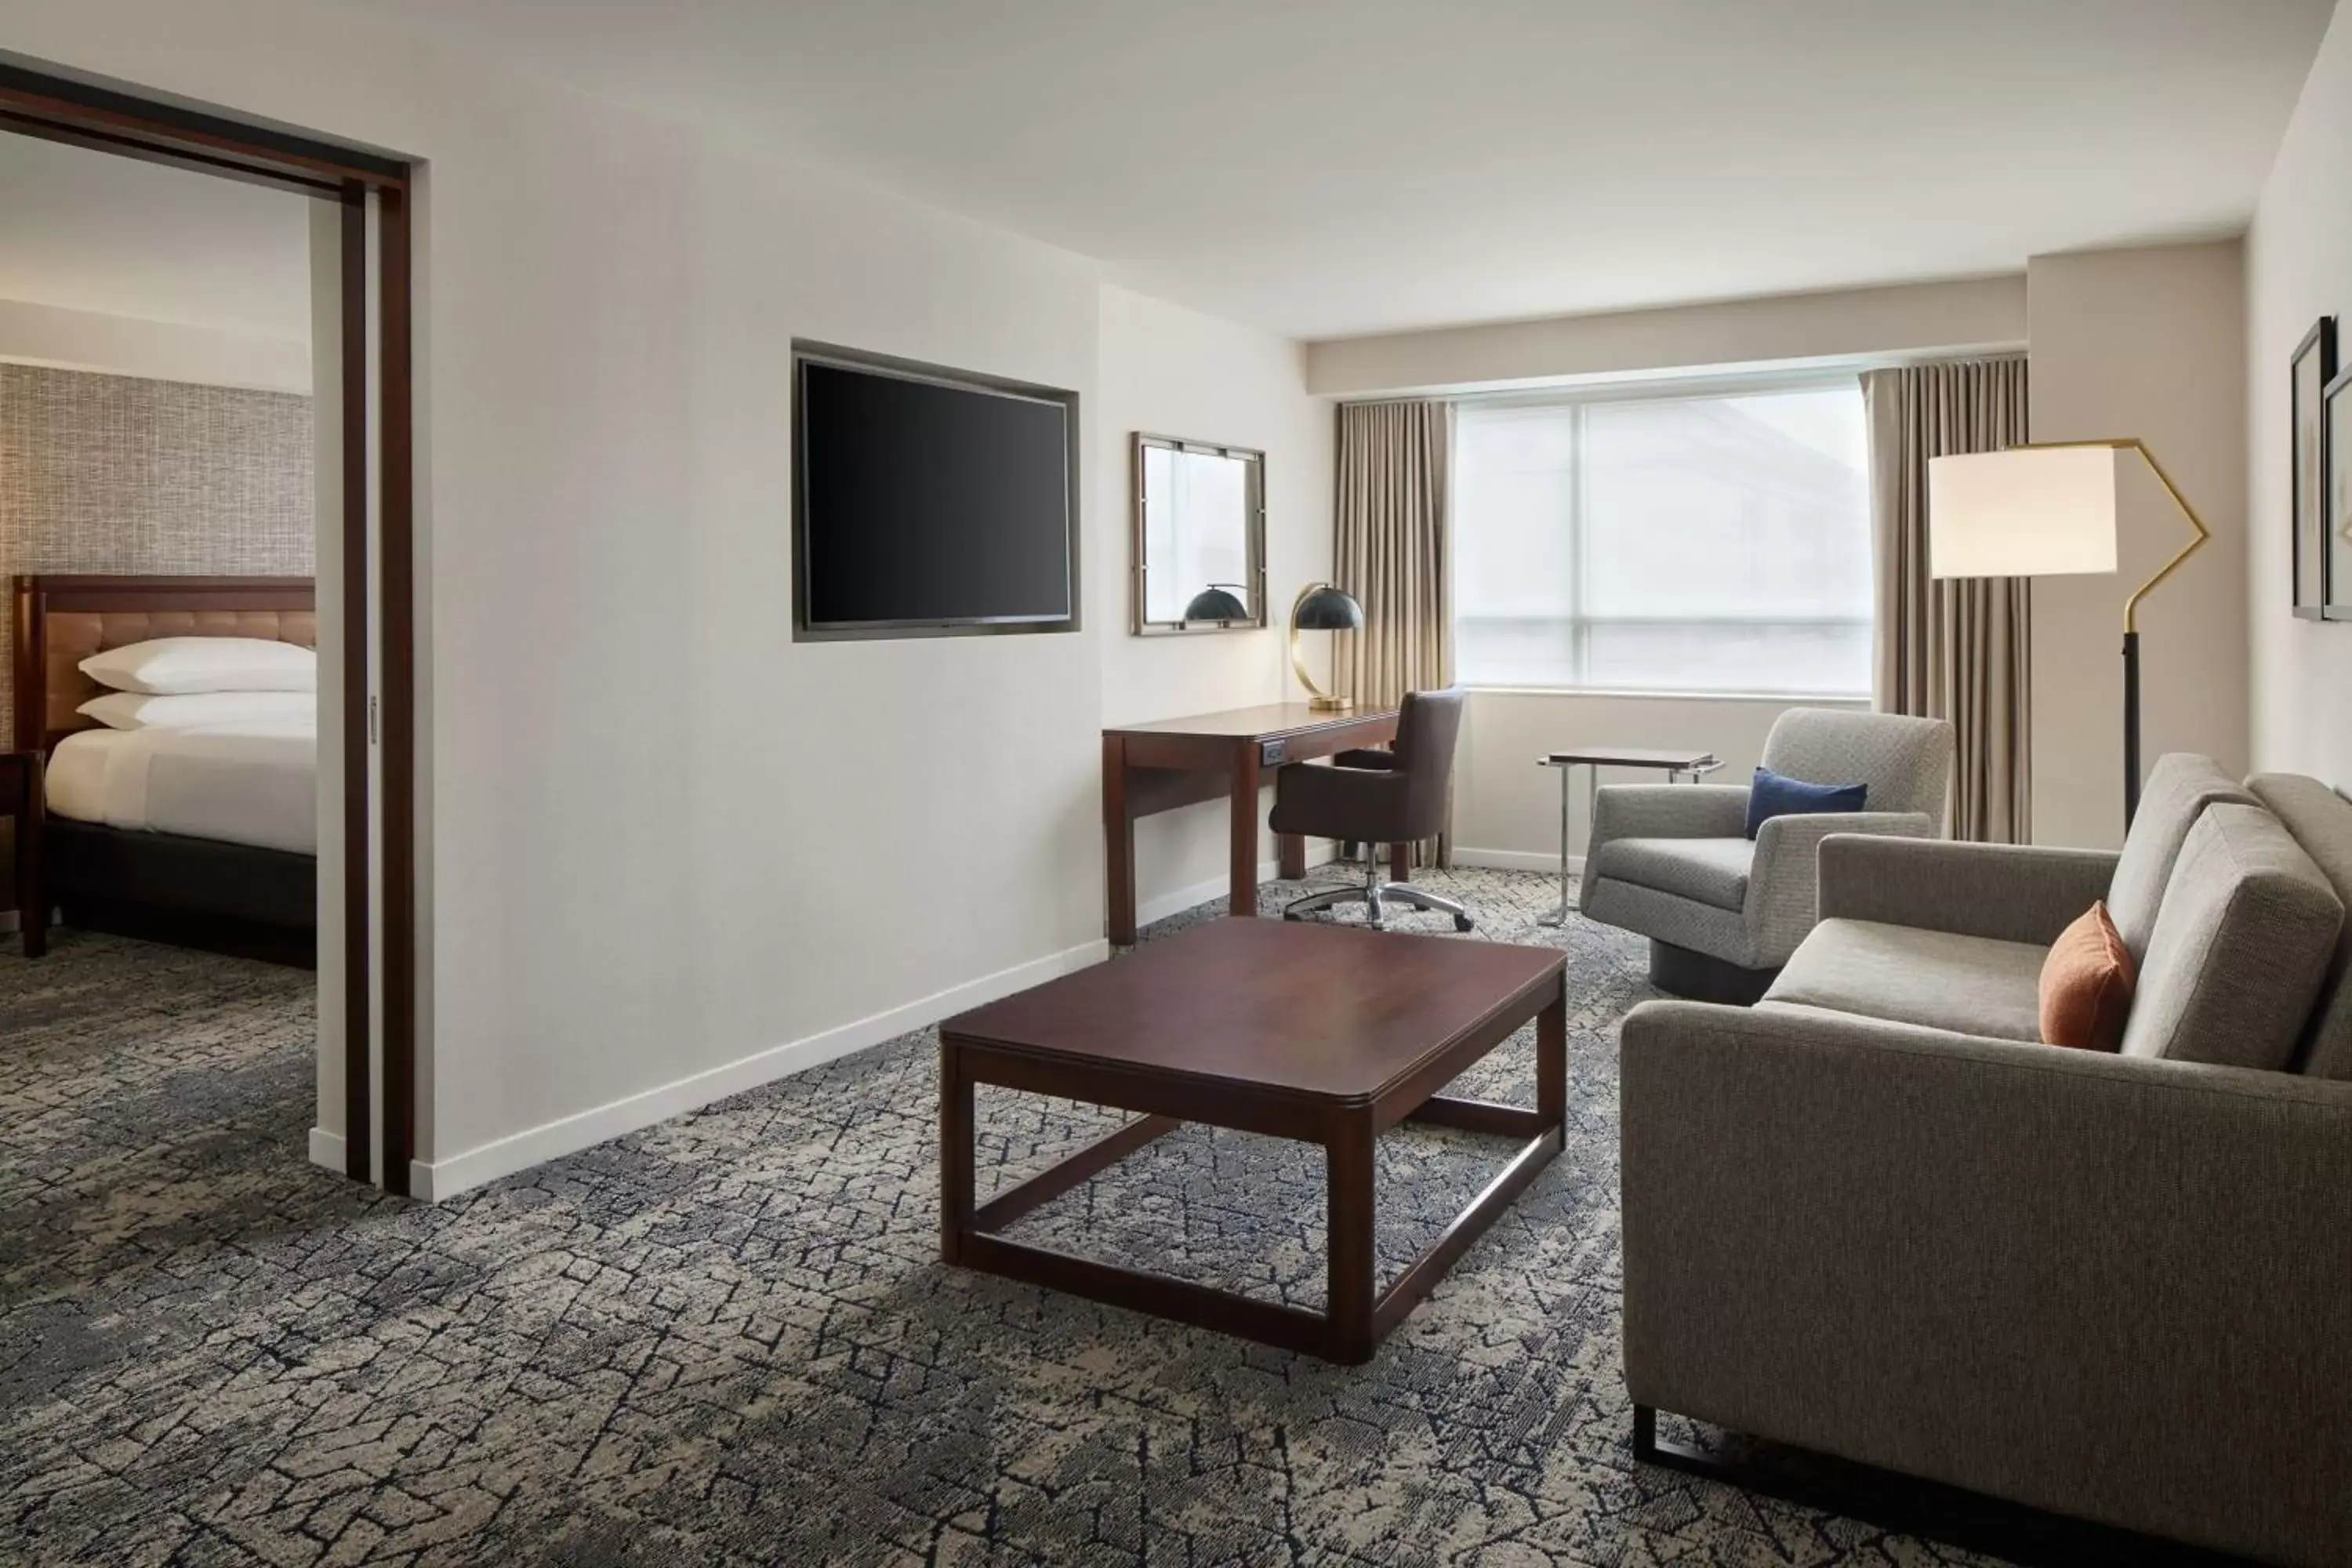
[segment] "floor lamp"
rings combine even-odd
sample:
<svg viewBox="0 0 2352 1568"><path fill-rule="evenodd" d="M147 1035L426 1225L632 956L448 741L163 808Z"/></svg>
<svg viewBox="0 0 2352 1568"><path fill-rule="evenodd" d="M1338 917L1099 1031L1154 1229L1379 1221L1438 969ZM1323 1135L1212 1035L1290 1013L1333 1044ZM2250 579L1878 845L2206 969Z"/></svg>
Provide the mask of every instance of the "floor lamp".
<svg viewBox="0 0 2352 1568"><path fill-rule="evenodd" d="M2140 664L2137 611L2143 598L2210 539L2210 531L2142 440L2129 437L2092 441L2028 444L2000 452L1934 458L1928 463L1929 574L1937 579L2114 573L2118 564L2117 471L2126 452L2136 454L2160 482L2194 531L2189 541L2126 600L2124 611L2124 723L2126 826L2135 816L2140 791Z"/></svg>

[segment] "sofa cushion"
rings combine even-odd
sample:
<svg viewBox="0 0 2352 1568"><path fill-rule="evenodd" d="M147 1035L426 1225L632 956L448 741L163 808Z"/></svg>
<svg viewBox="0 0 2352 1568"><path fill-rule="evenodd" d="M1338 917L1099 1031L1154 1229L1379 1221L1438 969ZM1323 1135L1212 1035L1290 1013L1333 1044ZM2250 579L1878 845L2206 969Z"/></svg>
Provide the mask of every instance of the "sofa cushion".
<svg viewBox="0 0 2352 1568"><path fill-rule="evenodd" d="M2316 778L2293 774L2263 774L2248 780L2248 787L2282 822L2327 879L2339 899L2352 911L2352 804ZM2352 918L2347 919L2293 1065L2309 1076L2352 1080Z"/></svg>
<svg viewBox="0 0 2352 1568"><path fill-rule="evenodd" d="M2047 950L2041 946L1855 920L1830 919L1813 928L1767 993L1764 1003L1801 1005L1974 1035L2030 1042L2040 1041L2040 975Z"/></svg>
<svg viewBox="0 0 2352 1568"><path fill-rule="evenodd" d="M2336 946L2345 908L2312 860L2276 817L2258 805L2210 805L2189 830L2165 892L2146 954L2122 1047L2125 1054L2276 1070L2289 1066Z"/></svg>
<svg viewBox="0 0 2352 1568"><path fill-rule="evenodd" d="M2102 902L2095 901L2090 910L2065 929L2048 951L2040 977L2040 1034L2046 1044L2113 1052L2117 1050L2130 1008L2135 977L2131 959Z"/></svg>
<svg viewBox="0 0 2352 1568"><path fill-rule="evenodd" d="M2176 752L2160 757L2149 773L2105 900L2118 932L2137 964L2144 963L2160 904L2184 842L2192 826L2206 808L2219 800L2252 804L2255 798L2208 757Z"/></svg>
<svg viewBox="0 0 2352 1568"><path fill-rule="evenodd" d="M1601 847L1586 874L1629 882L1689 899L1719 909L1738 910L1744 905L1756 846L1746 837L1638 837L1612 840Z"/></svg>

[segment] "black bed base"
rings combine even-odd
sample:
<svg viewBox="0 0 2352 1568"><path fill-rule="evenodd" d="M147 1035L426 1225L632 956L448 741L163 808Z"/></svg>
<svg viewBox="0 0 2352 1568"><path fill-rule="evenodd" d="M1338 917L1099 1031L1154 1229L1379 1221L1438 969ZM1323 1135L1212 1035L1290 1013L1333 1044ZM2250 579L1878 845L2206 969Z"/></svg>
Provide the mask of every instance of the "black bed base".
<svg viewBox="0 0 2352 1568"><path fill-rule="evenodd" d="M69 926L309 967L316 965L317 861L313 856L166 834L126 830L50 816L43 826L43 876L47 899Z"/></svg>
<svg viewBox="0 0 2352 1568"><path fill-rule="evenodd" d="M1656 1409L1636 1405L1633 1411L1633 1452L1637 1463L1654 1465L1870 1523L1889 1531L1943 1542L2034 1568L2259 1568L2252 1560L2058 1513L1789 1446L1740 1436L1738 1456L1658 1436Z"/></svg>

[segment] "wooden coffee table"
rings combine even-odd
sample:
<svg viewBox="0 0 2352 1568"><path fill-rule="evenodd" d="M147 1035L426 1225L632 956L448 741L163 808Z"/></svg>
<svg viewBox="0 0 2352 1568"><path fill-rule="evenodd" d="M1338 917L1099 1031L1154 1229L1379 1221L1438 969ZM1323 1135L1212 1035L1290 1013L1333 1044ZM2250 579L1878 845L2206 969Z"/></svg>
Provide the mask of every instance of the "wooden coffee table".
<svg viewBox="0 0 2352 1568"><path fill-rule="evenodd" d="M1361 1363L1565 1143L1566 1084L1564 958L1549 950L1305 923L1226 919L955 1017L941 1025L942 1255L947 1261L1343 1363ZM1328 1169L1328 1310L1318 1314L1007 1239L996 1232L1187 1121L1321 1144ZM1376 1290L1373 1152L1377 1134L1404 1121L1512 1138L1522 1146L1434 1243L1383 1291ZM1046 1171L975 1206L973 1091L982 1083L1137 1111L1140 1117ZM1537 1106L1533 1109L1439 1097L1435 1092L1532 1018L1538 1021Z"/></svg>

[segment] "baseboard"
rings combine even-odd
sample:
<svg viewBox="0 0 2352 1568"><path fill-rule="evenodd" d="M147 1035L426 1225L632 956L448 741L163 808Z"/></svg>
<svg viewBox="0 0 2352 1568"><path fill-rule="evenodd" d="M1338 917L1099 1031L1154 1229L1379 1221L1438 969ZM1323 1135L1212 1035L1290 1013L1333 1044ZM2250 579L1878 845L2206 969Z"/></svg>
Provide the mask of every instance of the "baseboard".
<svg viewBox="0 0 2352 1568"><path fill-rule="evenodd" d="M1479 848L1456 846L1451 851L1454 865L1472 868L1539 871L1558 874L1561 868L1561 858L1554 853ZM1571 855L1566 863L1570 875L1581 874L1584 858Z"/></svg>
<svg viewBox="0 0 2352 1568"><path fill-rule="evenodd" d="M347 1165L346 1143L343 1135L313 1126L309 1132L308 1155L311 1163L340 1174L346 1174Z"/></svg>
<svg viewBox="0 0 2352 1568"><path fill-rule="evenodd" d="M411 1194L423 1201L441 1201L486 1184L703 1107L711 1102L914 1031L961 1012L1104 961L1108 957L1108 943L1097 939L925 997L911 1003L563 1118L431 1162L411 1162Z"/></svg>
<svg viewBox="0 0 2352 1568"><path fill-rule="evenodd" d="M1229 889L1228 879L1221 876L1139 901L1136 922L1140 927L1226 897ZM1328 842L1309 848L1305 860L1309 868L1331 862L1337 856L1334 848ZM1279 861L1266 859L1259 864L1257 879L1260 883L1279 879Z"/></svg>

